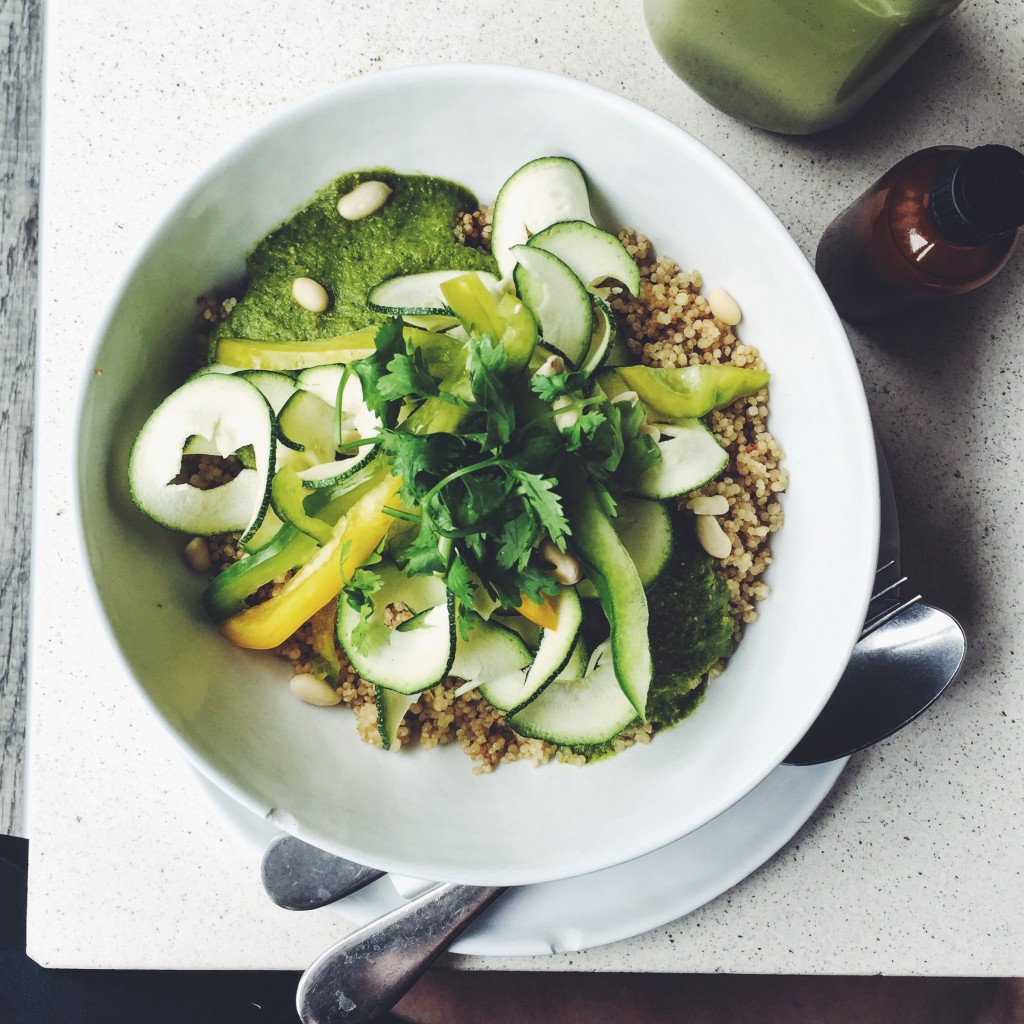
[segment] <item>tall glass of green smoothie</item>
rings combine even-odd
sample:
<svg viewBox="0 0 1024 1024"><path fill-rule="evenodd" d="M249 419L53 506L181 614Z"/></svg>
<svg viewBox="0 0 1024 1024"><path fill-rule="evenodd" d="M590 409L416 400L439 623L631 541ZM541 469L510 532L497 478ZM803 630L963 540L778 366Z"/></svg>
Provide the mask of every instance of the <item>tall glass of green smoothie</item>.
<svg viewBox="0 0 1024 1024"><path fill-rule="evenodd" d="M645 17L654 43L674 73L717 108L752 125L783 133L806 134L832 127L854 114L928 37L961 0L644 0Z"/></svg>

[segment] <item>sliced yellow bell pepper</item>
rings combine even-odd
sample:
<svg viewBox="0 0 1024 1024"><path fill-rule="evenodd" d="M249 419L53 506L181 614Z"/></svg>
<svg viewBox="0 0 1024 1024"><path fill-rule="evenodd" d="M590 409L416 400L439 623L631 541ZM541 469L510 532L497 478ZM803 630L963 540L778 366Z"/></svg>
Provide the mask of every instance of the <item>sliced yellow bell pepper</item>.
<svg viewBox="0 0 1024 1024"><path fill-rule="evenodd" d="M374 353L377 327L369 327L331 338L296 341L251 340L222 337L216 344L211 354L212 361L240 369L293 371L326 364L350 363ZM448 350L453 347L452 340L443 335L405 325L403 330L404 338L415 346L424 348L429 366L441 376L447 371Z"/></svg>
<svg viewBox="0 0 1024 1024"><path fill-rule="evenodd" d="M546 629L553 629L557 628L559 617L555 598L551 595L544 594L542 603L538 603L523 593L521 603L516 610L521 615L528 620Z"/></svg>
<svg viewBox="0 0 1024 1024"><path fill-rule="evenodd" d="M396 520L383 509L400 507L398 495L402 484L401 478L390 474L384 464L386 475L351 508L334 529L331 539L269 600L245 609L223 622L219 629L226 638L240 647L262 650L272 649L287 640L300 626L341 592L345 582L376 548Z"/></svg>

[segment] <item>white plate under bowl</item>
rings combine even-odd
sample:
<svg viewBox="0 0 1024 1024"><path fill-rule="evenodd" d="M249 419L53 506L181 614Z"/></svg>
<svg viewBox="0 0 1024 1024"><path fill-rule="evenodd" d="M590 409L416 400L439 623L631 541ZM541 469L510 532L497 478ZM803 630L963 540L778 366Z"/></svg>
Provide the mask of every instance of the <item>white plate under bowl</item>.
<svg viewBox="0 0 1024 1024"><path fill-rule="evenodd" d="M452 953L485 956L524 956L576 951L633 937L672 922L711 901L754 872L793 837L833 787L848 760L807 767L781 765L746 796L708 824L646 856L596 872L561 880L516 888L507 893L451 946ZM219 813L249 848L255 863L278 831L271 823L248 811L199 773L199 783ZM398 907L404 901L386 877L331 907L341 918L360 926Z"/></svg>
<svg viewBox="0 0 1024 1024"><path fill-rule="evenodd" d="M189 188L144 245L113 302L85 380L79 431L79 523L106 620L141 691L194 765L251 810L324 849L408 875L484 883L527 884L595 871L651 852L697 829L742 798L778 765L823 707L856 640L870 593L878 534L878 497L871 429L860 379L840 322L803 254L764 203L722 161L678 127L624 99L556 75L506 67L455 65L407 69L359 78L288 110L233 147ZM585 169L599 222L634 225L684 266L701 268L707 287L727 287L743 309L742 337L761 348L772 372L772 428L785 447L792 484L785 498L786 526L773 541L772 597L697 713L652 743L590 767L509 765L490 776L476 774L458 749L385 753L359 742L350 714L302 705L283 684L288 670L273 658L232 648L204 619L199 599L202 584L180 558L181 541L143 519L129 500L125 474L129 444L147 415L189 372L195 297L239 279L246 254L260 238L342 171L382 165L461 180L489 202L509 173L530 158L551 153L570 155Z"/></svg>

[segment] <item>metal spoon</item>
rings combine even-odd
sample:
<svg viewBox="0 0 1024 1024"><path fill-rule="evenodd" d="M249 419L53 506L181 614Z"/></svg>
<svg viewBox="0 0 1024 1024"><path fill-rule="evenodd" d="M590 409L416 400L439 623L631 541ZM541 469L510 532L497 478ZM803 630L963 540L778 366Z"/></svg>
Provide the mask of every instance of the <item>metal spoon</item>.
<svg viewBox="0 0 1024 1024"><path fill-rule="evenodd" d="M855 646L852 657L830 700L802 740L783 762L794 765L811 765L836 760L885 739L912 721L932 704L957 674L964 658L966 642L963 629L950 614L923 603L913 603L863 637Z"/></svg>
<svg viewBox="0 0 1024 1024"><path fill-rule="evenodd" d="M274 903L286 909L303 911L321 908L339 900L363 888L384 875L384 871L364 866L321 850L291 835L281 833L269 843L262 858L261 877L266 892Z"/></svg>
<svg viewBox="0 0 1024 1024"><path fill-rule="evenodd" d="M381 1019L415 983L443 950L453 943L463 930L507 889L503 887L481 887L449 883L437 887L346 937L319 957L301 977L295 1002L302 1024L367 1024Z"/></svg>

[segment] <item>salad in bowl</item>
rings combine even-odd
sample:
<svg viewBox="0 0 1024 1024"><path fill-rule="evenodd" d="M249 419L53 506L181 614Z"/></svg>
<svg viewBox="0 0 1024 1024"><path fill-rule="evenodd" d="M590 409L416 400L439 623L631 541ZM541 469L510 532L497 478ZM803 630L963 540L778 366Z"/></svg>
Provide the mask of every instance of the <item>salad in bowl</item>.
<svg viewBox="0 0 1024 1024"><path fill-rule="evenodd" d="M512 68L463 65L407 69L357 79L287 110L235 144L172 205L134 260L104 319L83 390L78 433L78 519L99 605L138 691L183 756L236 801L291 833L348 858L416 877L518 885L582 873L637 857L702 826L776 769L826 703L864 621L877 548L877 469L863 389L841 325L803 254L768 208L724 163L678 127L626 100L558 76Z"/></svg>
<svg viewBox="0 0 1024 1024"><path fill-rule="evenodd" d="M487 770L506 760L590 762L644 741L691 713L754 615L750 604L768 592L760 574L771 558L767 538L781 526L782 454L766 428L768 375L758 353L735 337L740 308L728 293L700 294L700 278L650 254L650 242L630 229L615 235L594 225L584 172L568 157L533 158L508 176L491 209L454 182L378 169L344 174L255 247L242 294L202 305L210 329L203 364L147 419L132 448L128 480L138 509L168 529L192 535L183 550L196 571L211 575L203 606L227 640L243 648L274 651L290 661L292 693L312 705L354 707L364 738L392 751L418 739L430 746L455 741Z"/></svg>

